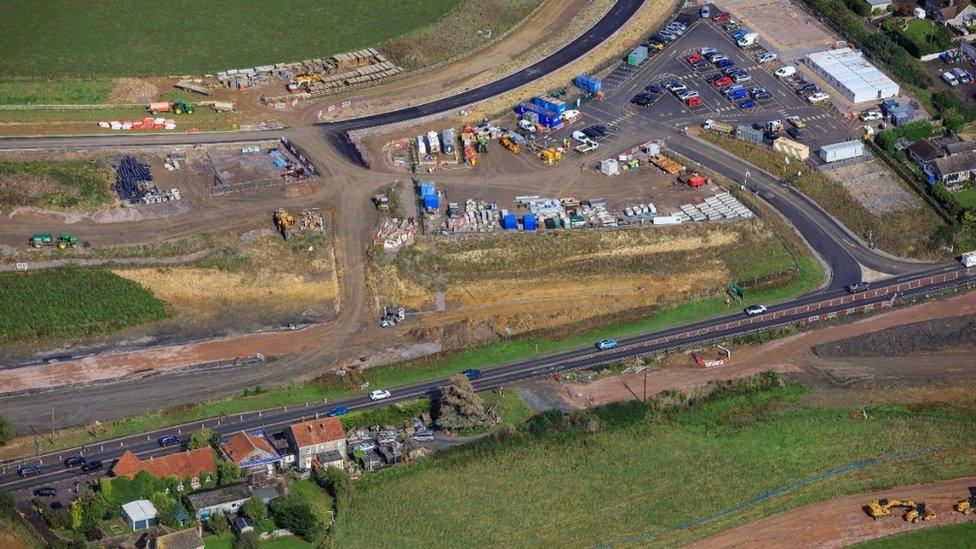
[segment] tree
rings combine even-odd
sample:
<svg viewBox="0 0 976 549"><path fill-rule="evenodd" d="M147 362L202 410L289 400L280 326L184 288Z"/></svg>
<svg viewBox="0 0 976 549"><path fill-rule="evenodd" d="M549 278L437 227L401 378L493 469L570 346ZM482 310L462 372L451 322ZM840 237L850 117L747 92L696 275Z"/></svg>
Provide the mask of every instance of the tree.
<svg viewBox="0 0 976 549"><path fill-rule="evenodd" d="M233 463L227 460L219 459L216 463L217 482L221 487L232 483L238 479L241 475L240 469Z"/></svg>
<svg viewBox="0 0 976 549"><path fill-rule="evenodd" d="M209 517L206 522L207 530L216 535L229 531L229 524L226 516L221 512L217 512Z"/></svg>
<svg viewBox="0 0 976 549"><path fill-rule="evenodd" d="M70 528L74 530L80 529L83 523L83 508L81 499L75 499L69 504L70 516Z"/></svg>
<svg viewBox="0 0 976 549"><path fill-rule="evenodd" d="M267 507L260 497L256 496L253 496L243 503L243 514L254 523L257 523L266 519L268 511Z"/></svg>
<svg viewBox="0 0 976 549"><path fill-rule="evenodd" d="M957 134L963 131L966 122L964 116L955 109L951 108L943 112L942 117L943 125L948 132L953 134Z"/></svg>
<svg viewBox="0 0 976 549"><path fill-rule="evenodd" d="M310 504L306 502L296 494L292 493L272 500L271 509L278 525L289 530L307 541L312 542L321 533L323 525L313 511Z"/></svg>
<svg viewBox="0 0 976 549"><path fill-rule="evenodd" d="M0 446L4 446L10 442L15 438L15 433L9 422L5 416L0 415Z"/></svg>
<svg viewBox="0 0 976 549"><path fill-rule="evenodd" d="M210 446L214 433L212 429L204 427L200 429L191 435L187 443L187 450L193 450Z"/></svg>
<svg viewBox="0 0 976 549"><path fill-rule="evenodd" d="M181 506L177 501L170 497L164 492L157 492L151 495L149 499L157 511L159 522L164 525L171 528L177 528L181 527L178 516L178 512Z"/></svg>
<svg viewBox="0 0 976 549"><path fill-rule="evenodd" d="M443 389L438 416L436 421L439 427L450 430L467 429L485 426L489 423L482 400L475 392L470 380L461 373L451 377L452 385Z"/></svg>
<svg viewBox="0 0 976 549"><path fill-rule="evenodd" d="M260 534L256 531L250 531L240 535L236 541L234 547L236 549L258 549L260 546Z"/></svg>
<svg viewBox="0 0 976 549"><path fill-rule="evenodd" d="M317 470L315 474L317 483L330 494L333 498L337 500L342 496L348 496L352 490L352 483L350 475L345 469L336 467L329 467Z"/></svg>

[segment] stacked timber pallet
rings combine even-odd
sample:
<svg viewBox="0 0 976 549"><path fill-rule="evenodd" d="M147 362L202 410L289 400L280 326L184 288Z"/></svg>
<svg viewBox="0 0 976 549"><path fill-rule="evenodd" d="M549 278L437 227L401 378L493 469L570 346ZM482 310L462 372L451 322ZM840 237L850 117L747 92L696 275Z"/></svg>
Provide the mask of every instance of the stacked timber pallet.
<svg viewBox="0 0 976 549"><path fill-rule="evenodd" d="M390 62L383 54L373 48L368 48L351 52L337 54L326 60L318 58L294 62L223 71L216 74L216 79L228 88L245 88L265 84L272 80L291 80L301 76L309 77L304 86L310 95L322 95L345 87L383 79L400 73L403 69Z"/></svg>

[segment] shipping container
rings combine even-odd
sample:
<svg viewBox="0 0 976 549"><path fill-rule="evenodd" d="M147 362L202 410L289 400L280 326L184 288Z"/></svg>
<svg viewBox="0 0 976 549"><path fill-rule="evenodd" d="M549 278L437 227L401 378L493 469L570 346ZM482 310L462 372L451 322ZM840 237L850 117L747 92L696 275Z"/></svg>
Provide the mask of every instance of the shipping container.
<svg viewBox="0 0 976 549"><path fill-rule="evenodd" d="M537 222L536 218L534 214L528 213L523 216L523 227L525 231L535 231L537 228Z"/></svg>
<svg viewBox="0 0 976 549"><path fill-rule="evenodd" d="M819 152L821 159L828 163L857 157L864 154L864 145L863 141L857 140L846 141L822 146Z"/></svg>
<svg viewBox="0 0 976 549"><path fill-rule="evenodd" d="M602 82L596 78L585 74L581 74L574 78L574 84L578 87L589 93L596 93L602 90Z"/></svg>
<svg viewBox="0 0 976 549"><path fill-rule="evenodd" d="M427 155L427 149L424 136L416 136L416 144L419 158L422 158Z"/></svg>
<svg viewBox="0 0 976 549"><path fill-rule="evenodd" d="M637 46L627 57L627 64L633 66L639 65L645 61L648 57L648 48L645 46Z"/></svg>
<svg viewBox="0 0 976 549"><path fill-rule="evenodd" d="M553 112L557 114L561 114L567 110L567 104L561 100L546 96L532 98L532 103L544 111Z"/></svg>
<svg viewBox="0 0 976 549"><path fill-rule="evenodd" d="M764 134L762 130L757 130L751 127L741 125L736 127L734 135L736 139L756 144L763 144Z"/></svg>
<svg viewBox="0 0 976 549"><path fill-rule="evenodd" d="M427 137L430 153L434 154L440 152L440 144L438 134L436 131L431 131L427 133Z"/></svg>
<svg viewBox="0 0 976 549"><path fill-rule="evenodd" d="M680 216L674 215L668 215L666 216L662 215L652 217L652 225L658 225L679 224L682 222Z"/></svg>
<svg viewBox="0 0 976 549"><path fill-rule="evenodd" d="M441 143L443 152L447 154L453 154L455 149L455 144L454 129L449 128L442 131L441 136Z"/></svg>
<svg viewBox="0 0 976 549"><path fill-rule="evenodd" d="M506 230L517 230L517 217L513 214L505 214L502 218L502 228Z"/></svg>

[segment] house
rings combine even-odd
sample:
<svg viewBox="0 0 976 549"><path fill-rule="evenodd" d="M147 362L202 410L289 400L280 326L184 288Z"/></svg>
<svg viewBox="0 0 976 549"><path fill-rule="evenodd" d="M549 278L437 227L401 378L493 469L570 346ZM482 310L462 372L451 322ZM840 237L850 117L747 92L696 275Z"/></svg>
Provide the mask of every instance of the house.
<svg viewBox="0 0 976 549"><path fill-rule="evenodd" d="M969 3L964 0L923 0L922 4L931 19L938 23L944 23L957 17Z"/></svg>
<svg viewBox="0 0 976 549"><path fill-rule="evenodd" d="M190 494L187 498L199 519L205 520L216 513L233 514L238 512L246 501L253 496L258 496L266 503L278 495L277 489L271 486L253 490L245 484L234 484L212 490Z"/></svg>
<svg viewBox="0 0 976 549"><path fill-rule="evenodd" d="M300 423L292 424L286 433L293 452L296 457L296 465L299 470L304 471L323 466L323 461L328 461L334 459L326 456L331 452L336 451L345 459L347 455L346 444L346 434L339 419L335 417L324 417ZM318 455L323 455L323 460L317 460Z"/></svg>
<svg viewBox="0 0 976 549"><path fill-rule="evenodd" d="M158 523L158 514L153 504L148 500L136 500L122 505L123 516L129 526L135 531L146 529Z"/></svg>
<svg viewBox="0 0 976 549"><path fill-rule="evenodd" d="M204 549L204 544L199 529L195 527L188 529L169 533L156 536L150 546L153 549Z"/></svg>
<svg viewBox="0 0 976 549"><path fill-rule="evenodd" d="M963 35L970 35L969 27L976 21L976 7L967 3L963 9L954 17L945 22Z"/></svg>
<svg viewBox="0 0 976 549"><path fill-rule="evenodd" d="M976 151L976 140L957 140L952 142L944 142L940 143L940 147L947 157L948 156L969 152Z"/></svg>
<svg viewBox="0 0 976 549"><path fill-rule="evenodd" d="M275 465L281 462L281 457L262 432L243 432L234 435L221 444L222 451L229 460L245 471L250 478L271 476L274 472Z"/></svg>
<svg viewBox="0 0 976 549"><path fill-rule="evenodd" d="M157 478L164 478L174 476L181 479L190 479L193 490L200 487L200 475L204 473L214 474L216 469L214 455L212 449L208 447L157 457L152 457L142 460L129 450L125 451L121 458L113 465L110 473L114 476L126 476L131 478L141 471L145 471Z"/></svg>
<svg viewBox="0 0 976 549"><path fill-rule="evenodd" d="M928 163L943 156L943 152L930 141L922 138L914 143L906 149L907 156L924 170Z"/></svg>
<svg viewBox="0 0 976 549"><path fill-rule="evenodd" d="M872 14L886 12L892 4L892 0L866 0L871 7Z"/></svg>
<svg viewBox="0 0 976 549"><path fill-rule="evenodd" d="M976 169L976 151L969 151L936 159L929 164L926 170L929 183L941 182L948 188L958 188L973 178L973 174Z"/></svg>

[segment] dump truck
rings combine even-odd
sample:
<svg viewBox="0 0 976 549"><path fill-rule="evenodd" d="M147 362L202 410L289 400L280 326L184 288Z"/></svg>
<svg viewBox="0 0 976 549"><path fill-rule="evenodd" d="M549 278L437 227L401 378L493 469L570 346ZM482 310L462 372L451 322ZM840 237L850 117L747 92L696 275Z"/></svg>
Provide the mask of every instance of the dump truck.
<svg viewBox="0 0 976 549"><path fill-rule="evenodd" d="M732 134L734 131L734 127L730 124L710 119L704 122L702 126L706 129L721 133L728 134Z"/></svg>
<svg viewBox="0 0 976 549"><path fill-rule="evenodd" d="M520 146L507 135L501 137L500 144L505 148L514 154L519 154L520 150Z"/></svg>
<svg viewBox="0 0 976 549"><path fill-rule="evenodd" d="M153 114L165 113L172 112L176 114L193 114L195 110L195 106L181 98L176 101L171 103L167 101L157 102L150 102L147 109Z"/></svg>
<svg viewBox="0 0 976 549"><path fill-rule="evenodd" d="M76 248L79 243L78 237L68 232L61 232L56 238L51 233L40 233L34 234L30 237L28 242L31 247L38 248L44 246L56 246L60 249L65 249L69 247Z"/></svg>

